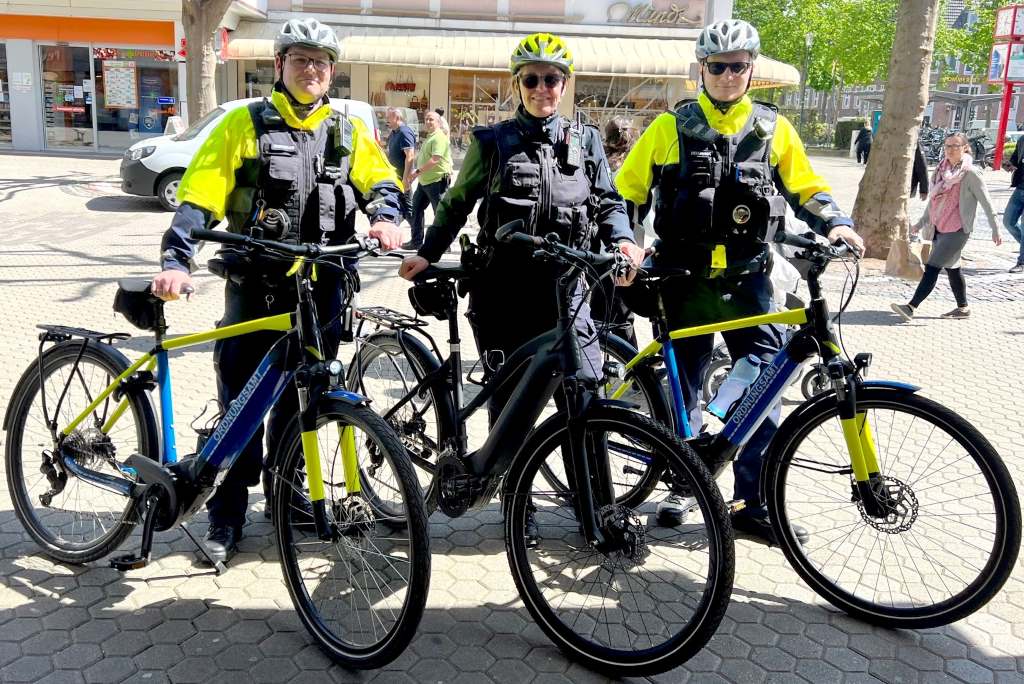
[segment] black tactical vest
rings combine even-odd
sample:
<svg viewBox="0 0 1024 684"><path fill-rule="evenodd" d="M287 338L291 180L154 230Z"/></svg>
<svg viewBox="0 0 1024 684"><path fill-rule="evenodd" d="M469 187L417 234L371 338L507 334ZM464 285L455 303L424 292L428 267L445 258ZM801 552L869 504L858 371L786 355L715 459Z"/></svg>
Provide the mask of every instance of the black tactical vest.
<svg viewBox="0 0 1024 684"><path fill-rule="evenodd" d="M351 139L351 124L338 114L333 114L314 131L291 129L267 98L247 105L257 138L258 158L245 160L236 174L236 185L228 198L226 216L231 232L249 233L258 220L273 208L282 212L288 219L287 234L272 235L265 230L265 238L321 243L341 243L354 234L356 201L354 192L348 183L350 161L340 141L347 135Z"/></svg>
<svg viewBox="0 0 1024 684"><path fill-rule="evenodd" d="M784 224L786 203L774 184L770 158L777 113L773 106L756 102L742 130L731 136L723 135L709 125L698 103L690 100L675 111L680 154L679 167L664 166L659 177L654 229L663 242L662 252L671 259L701 269L735 274L763 270L767 265L767 243Z"/></svg>
<svg viewBox="0 0 1024 684"><path fill-rule="evenodd" d="M587 149L585 135L596 135L594 131L563 118L559 123L561 132L555 144L524 139L521 129L514 119L501 122L489 127L474 129L474 134L486 150L496 150L492 163L488 193L484 197L478 216L481 227L480 241L483 246L493 244L493 233L503 224L519 219L524 219L527 233L540 235L556 232L563 243L579 247L588 246L596 228L594 218L597 200L592 197L590 177L595 175L593 161L586 158L583 150Z"/></svg>

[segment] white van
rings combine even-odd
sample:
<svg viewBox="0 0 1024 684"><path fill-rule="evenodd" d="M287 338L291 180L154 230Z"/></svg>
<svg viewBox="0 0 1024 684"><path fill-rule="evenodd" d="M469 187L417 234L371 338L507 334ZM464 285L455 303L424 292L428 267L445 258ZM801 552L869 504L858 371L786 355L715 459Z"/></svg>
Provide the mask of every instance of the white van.
<svg viewBox="0 0 1024 684"><path fill-rule="evenodd" d="M151 138L136 143L124 152L120 167L122 191L128 194L143 196L155 196L166 210L174 211L178 206L177 191L180 180L193 156L226 112L263 98L249 98L224 103L212 110L181 133ZM344 112L347 106L349 115L359 118L373 134L377 143L381 141L373 108L367 103L354 100L331 98L331 105L336 111Z"/></svg>

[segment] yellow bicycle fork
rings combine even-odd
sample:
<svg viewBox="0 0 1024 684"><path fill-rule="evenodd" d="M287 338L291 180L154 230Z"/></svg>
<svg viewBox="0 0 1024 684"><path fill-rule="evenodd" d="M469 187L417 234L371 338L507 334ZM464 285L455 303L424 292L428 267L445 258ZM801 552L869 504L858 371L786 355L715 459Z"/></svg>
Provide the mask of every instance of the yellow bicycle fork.
<svg viewBox="0 0 1024 684"><path fill-rule="evenodd" d="M871 475L876 475L880 472L876 447L866 413L861 411L856 413L854 417L840 420L844 437L848 450L855 479L859 483L867 483Z"/></svg>
<svg viewBox="0 0 1024 684"><path fill-rule="evenodd" d="M325 493L317 434L315 430L301 432L301 439L306 470L310 499L314 506L325 499ZM353 426L340 427L341 453L346 488L349 495L361 491L355 437L355 431Z"/></svg>

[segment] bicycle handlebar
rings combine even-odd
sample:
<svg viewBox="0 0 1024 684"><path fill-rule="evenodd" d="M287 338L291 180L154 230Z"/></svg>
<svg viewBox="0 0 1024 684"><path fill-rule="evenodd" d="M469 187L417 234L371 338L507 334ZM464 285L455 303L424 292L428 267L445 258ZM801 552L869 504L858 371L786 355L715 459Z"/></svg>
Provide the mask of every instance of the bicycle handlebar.
<svg viewBox="0 0 1024 684"><path fill-rule="evenodd" d="M316 258L322 256L347 254L359 251L374 252L380 248L380 243L377 239L355 234L356 243L351 244L328 246L323 246L310 243L301 243L295 244L254 238L234 233L194 228L191 232L192 239L201 240L254 249L262 249L290 256Z"/></svg>
<svg viewBox="0 0 1024 684"><path fill-rule="evenodd" d="M601 254L573 248L559 242L557 234L551 233L543 237L526 234L517 229L523 227L523 220L518 220L504 225L496 231L495 236L498 241L509 243L516 243L532 246L536 248L535 254L553 256L568 262L585 264L596 267L619 261L623 256L619 251Z"/></svg>
<svg viewBox="0 0 1024 684"><path fill-rule="evenodd" d="M812 238L783 231L777 231L774 237L775 243L783 244L805 250L808 256L812 255L819 255L831 258L842 258L848 255L860 258L860 254L850 245L842 239L831 245L824 245Z"/></svg>

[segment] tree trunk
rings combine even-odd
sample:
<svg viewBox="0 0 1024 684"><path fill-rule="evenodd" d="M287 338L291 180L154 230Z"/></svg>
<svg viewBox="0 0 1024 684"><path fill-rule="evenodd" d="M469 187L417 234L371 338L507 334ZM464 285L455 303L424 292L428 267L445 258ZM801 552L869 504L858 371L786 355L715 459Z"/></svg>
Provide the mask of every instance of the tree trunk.
<svg viewBox="0 0 1024 684"><path fill-rule="evenodd" d="M852 218L866 243L866 257L886 258L892 248L898 274L912 277L921 271L920 261L912 256L907 243L909 226L906 211L913 157L914 134L927 103L929 74L940 4L939 0L902 0L898 11L896 31L890 62L882 109L883 113L865 172L860 184Z"/></svg>
<svg viewBox="0 0 1024 684"><path fill-rule="evenodd" d="M187 49L186 70L187 112L190 125L217 106L215 83L216 62L215 41L215 31L233 0L182 0L182 20Z"/></svg>

